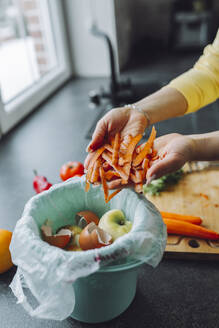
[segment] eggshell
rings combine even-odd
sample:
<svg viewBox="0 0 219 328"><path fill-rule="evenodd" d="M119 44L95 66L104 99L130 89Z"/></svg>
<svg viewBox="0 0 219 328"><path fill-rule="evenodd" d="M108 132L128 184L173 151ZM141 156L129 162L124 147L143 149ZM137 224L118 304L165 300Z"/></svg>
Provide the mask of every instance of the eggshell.
<svg viewBox="0 0 219 328"><path fill-rule="evenodd" d="M59 247L60 248L64 248L69 242L71 238L72 234L70 230L66 229L60 229L56 235L52 235L52 231L51 227L45 225L41 227L42 235L44 241L53 246Z"/></svg>
<svg viewBox="0 0 219 328"><path fill-rule="evenodd" d="M82 218L82 217L87 221L87 225L88 224L92 222L94 222L97 226L99 222L99 218L94 212L87 210L84 211L79 212L75 215L77 215Z"/></svg>
<svg viewBox="0 0 219 328"><path fill-rule="evenodd" d="M45 241L49 244L53 246L59 247L60 248L64 248L69 242L71 238L71 235L57 235L49 236L43 235L43 240Z"/></svg>
<svg viewBox="0 0 219 328"><path fill-rule="evenodd" d="M110 245L112 242L112 237L106 232L101 229L93 222L91 222L83 229L80 235L79 240L80 247L84 250L92 249Z"/></svg>

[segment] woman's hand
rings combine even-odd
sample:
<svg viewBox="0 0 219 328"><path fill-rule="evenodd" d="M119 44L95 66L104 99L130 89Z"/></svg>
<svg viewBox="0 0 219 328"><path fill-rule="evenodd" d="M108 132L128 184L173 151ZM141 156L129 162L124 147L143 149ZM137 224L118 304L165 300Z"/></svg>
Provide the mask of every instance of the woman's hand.
<svg viewBox="0 0 219 328"><path fill-rule="evenodd" d="M147 120L145 116L140 112L136 110L131 109L126 107L117 108L113 109L109 112L98 122L95 130L93 134L92 139L87 149L90 152L87 157L84 164L86 170L92 157L92 152L101 146L105 141L108 137L113 136L118 132L120 132L122 137L126 135L130 135L135 136L139 134L143 134L147 126Z"/></svg>
<svg viewBox="0 0 219 328"><path fill-rule="evenodd" d="M142 182L150 183L151 181L169 173L173 172L182 167L185 163L191 159L194 153L194 140L188 136L184 136L179 134L174 133L172 134L165 135L156 139L155 138L154 147L157 151L159 156L159 159L155 161L151 161L150 164L151 165L147 173L146 181ZM108 183L109 190L110 189L124 188L124 185L122 185L117 181L119 180L115 180ZM125 185L125 188L134 186L130 183L131 184Z"/></svg>
<svg viewBox="0 0 219 328"><path fill-rule="evenodd" d="M171 173L181 168L186 162L191 160L193 156L195 146L194 141L191 137L174 133L172 134L165 135L156 139L154 143L154 148L158 151L159 159L153 162L151 162L151 166L147 173L147 183L150 183L151 181L169 173Z"/></svg>

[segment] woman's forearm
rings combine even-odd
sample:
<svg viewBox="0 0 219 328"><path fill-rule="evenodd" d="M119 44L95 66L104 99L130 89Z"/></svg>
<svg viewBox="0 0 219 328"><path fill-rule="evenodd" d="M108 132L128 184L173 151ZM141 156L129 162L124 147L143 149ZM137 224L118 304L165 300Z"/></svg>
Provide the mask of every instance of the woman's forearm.
<svg viewBox="0 0 219 328"><path fill-rule="evenodd" d="M193 68L182 74L170 82L169 85L174 88L181 92L187 100L188 104L187 113L196 111L210 103L216 100L219 96L219 30L213 43L205 47L203 54L196 63Z"/></svg>
<svg viewBox="0 0 219 328"><path fill-rule="evenodd" d="M168 119L184 115L187 110L187 102L184 96L177 90L173 88L169 87L164 87L158 91L147 97L146 97L139 101L135 103L136 106L146 113L149 118L151 124Z"/></svg>
<svg viewBox="0 0 219 328"><path fill-rule="evenodd" d="M215 131L215 132L197 135L192 135L188 136L192 139L193 143L193 146L191 154L191 160L194 161L199 160L208 161L215 160L219 160L219 131Z"/></svg>
<svg viewBox="0 0 219 328"><path fill-rule="evenodd" d="M151 95L141 100L136 103L137 107L144 110L149 118L151 124L167 119L183 115L186 113L193 112L216 100L219 96L219 29L217 35L212 44L205 47L203 54L196 63L194 67L171 81L168 85Z"/></svg>

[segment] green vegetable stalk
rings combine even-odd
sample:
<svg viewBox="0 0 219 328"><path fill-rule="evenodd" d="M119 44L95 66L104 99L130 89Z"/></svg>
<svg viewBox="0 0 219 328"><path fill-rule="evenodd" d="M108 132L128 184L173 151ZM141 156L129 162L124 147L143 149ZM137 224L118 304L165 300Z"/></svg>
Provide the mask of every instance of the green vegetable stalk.
<svg viewBox="0 0 219 328"><path fill-rule="evenodd" d="M147 193L151 195L159 195L160 193L161 192L165 190L171 185L177 184L182 177L183 175L183 170L181 169L173 173L168 174L158 179L152 181L148 186L144 185L143 188L144 193Z"/></svg>

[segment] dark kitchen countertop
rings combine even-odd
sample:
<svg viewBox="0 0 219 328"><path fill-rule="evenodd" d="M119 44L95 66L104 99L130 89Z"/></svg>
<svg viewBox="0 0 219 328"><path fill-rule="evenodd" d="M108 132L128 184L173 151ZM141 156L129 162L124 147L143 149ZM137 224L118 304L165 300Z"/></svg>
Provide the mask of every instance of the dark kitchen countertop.
<svg viewBox="0 0 219 328"><path fill-rule="evenodd" d="M86 154L84 150L88 142L85 136L95 116L95 111L88 108L87 92L105 79L78 79L68 83L37 110L14 129L0 140L0 228L13 230L17 221L21 216L23 208L28 199L34 195L32 187L33 174L32 169L37 169L40 174L45 175L51 183L60 182L59 173L60 166L66 161L71 160L84 161ZM140 269L136 296L130 307L119 317L107 323L91 325L92 327L106 327L121 328L125 327L152 328L191 328L218 328L219 316L218 306L219 302L219 262L215 261L179 260L170 260L164 259L156 269L143 265ZM35 328L40 327L51 328L90 327L90 325L81 323L69 318L61 322L35 319L30 317L16 301L10 290L9 285L17 268L13 268L8 272L0 276L0 328ZM201 133L215 130L219 130L219 106L217 102L194 114L161 123L157 126L160 135L171 132L192 133Z"/></svg>

